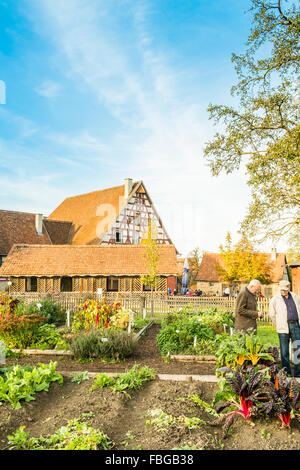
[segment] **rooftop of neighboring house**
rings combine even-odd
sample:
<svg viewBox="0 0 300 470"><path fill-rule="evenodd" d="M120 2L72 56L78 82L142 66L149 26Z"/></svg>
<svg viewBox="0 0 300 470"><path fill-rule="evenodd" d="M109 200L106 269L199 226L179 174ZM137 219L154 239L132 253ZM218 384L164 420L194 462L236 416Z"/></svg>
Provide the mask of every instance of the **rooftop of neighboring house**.
<svg viewBox="0 0 300 470"><path fill-rule="evenodd" d="M115 220L125 205L127 201L142 184L142 182L133 182L127 177L125 184L118 186L96 191L67 198L48 216L47 220L55 220L68 221L72 223L72 228L70 236L70 243L76 245L97 245L100 241L102 233L107 231L109 227Z"/></svg>
<svg viewBox="0 0 300 470"><path fill-rule="evenodd" d="M107 276L122 276L147 275L147 269L144 255L147 248L145 245L102 245L98 246L86 245L82 246L74 245L21 245L14 245L5 262L0 269L0 276L23 276L27 277L32 276L43 276L47 277L54 276L94 276L98 275ZM174 245L158 245L159 260L158 263L157 274L165 276L177 275L176 249Z"/></svg>
<svg viewBox="0 0 300 470"><path fill-rule="evenodd" d="M36 214L23 212L4 210L0 210L0 255L7 255L14 244L33 244L37 245L54 244L67 244L71 227L71 223L69 222L45 219L41 214Z"/></svg>
<svg viewBox="0 0 300 470"><path fill-rule="evenodd" d="M225 267L221 254L213 253L204 253L197 277L197 281L222 282L222 278L218 272L216 266L218 263L221 267ZM276 250L271 253L265 253L267 256L267 260L270 266L270 281L273 283L277 283L283 278L283 274L287 263L286 260L286 255L283 253L276 253Z"/></svg>

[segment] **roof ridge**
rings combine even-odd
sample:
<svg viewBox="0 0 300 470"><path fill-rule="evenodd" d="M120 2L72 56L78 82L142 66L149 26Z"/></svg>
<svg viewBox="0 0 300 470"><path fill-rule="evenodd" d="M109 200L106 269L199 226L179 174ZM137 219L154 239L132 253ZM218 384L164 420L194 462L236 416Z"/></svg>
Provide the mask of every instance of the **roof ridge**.
<svg viewBox="0 0 300 470"><path fill-rule="evenodd" d="M125 183L122 184L102 189L100 189L96 190L85 193L79 194L74 196L70 196L64 199L64 201L72 199L97 193L116 189L125 186ZM140 184L142 181L143 180L139 180L137 181L133 181L132 185Z"/></svg>
<svg viewBox="0 0 300 470"><path fill-rule="evenodd" d="M20 211L4 209L0 209L0 212L8 212L22 214L30 215L34 215L41 214L41 212L30 212Z"/></svg>
<svg viewBox="0 0 300 470"><path fill-rule="evenodd" d="M15 247L30 247L47 248L51 247L54 248L56 247L63 248L67 247L71 249L84 248L118 248L118 249L122 247L125 248L132 247L130 248L146 247L146 245L144 244L114 244L92 245L81 245L59 244L31 244L21 243L17 243L12 246ZM172 244L157 244L158 247L176 247Z"/></svg>
<svg viewBox="0 0 300 470"><path fill-rule="evenodd" d="M67 221L52 219L47 218L49 217L44 217L44 221L43 219L44 223L46 221L50 222L63 223L72 224L72 222L71 221Z"/></svg>

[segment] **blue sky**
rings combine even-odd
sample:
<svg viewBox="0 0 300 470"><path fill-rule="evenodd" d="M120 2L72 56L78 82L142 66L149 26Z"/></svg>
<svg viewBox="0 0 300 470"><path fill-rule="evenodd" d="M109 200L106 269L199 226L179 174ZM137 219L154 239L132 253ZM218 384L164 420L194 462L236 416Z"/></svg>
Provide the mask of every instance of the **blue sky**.
<svg viewBox="0 0 300 470"><path fill-rule="evenodd" d="M121 184L128 177L143 181L175 245L184 256L197 245L201 250L215 251L224 240L227 230L235 237L250 197L243 166L237 173L212 178L203 156L203 147L216 131L208 117L207 104L234 103L229 90L236 80L230 53L243 53L250 28L249 0L110 0L0 0L0 79L6 86L6 103L0 105L0 169L1 181L0 208L49 214L67 197Z"/></svg>

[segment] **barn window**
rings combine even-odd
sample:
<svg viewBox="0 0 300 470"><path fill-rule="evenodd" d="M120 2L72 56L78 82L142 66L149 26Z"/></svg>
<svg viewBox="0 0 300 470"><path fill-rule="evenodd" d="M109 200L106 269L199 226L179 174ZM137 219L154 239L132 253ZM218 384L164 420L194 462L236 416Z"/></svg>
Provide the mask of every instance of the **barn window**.
<svg viewBox="0 0 300 470"><path fill-rule="evenodd" d="M111 292L115 292L119 291L119 279L117 278L109 277L107 280L107 291Z"/></svg>
<svg viewBox="0 0 300 470"><path fill-rule="evenodd" d="M37 292L37 277L28 277L30 278L26 278L26 291L29 292Z"/></svg>
<svg viewBox="0 0 300 470"><path fill-rule="evenodd" d="M61 280L61 292L72 292L72 278L70 277L62 277Z"/></svg>
<svg viewBox="0 0 300 470"><path fill-rule="evenodd" d="M151 291L151 284L149 283L143 283L143 290L144 292L148 292Z"/></svg>

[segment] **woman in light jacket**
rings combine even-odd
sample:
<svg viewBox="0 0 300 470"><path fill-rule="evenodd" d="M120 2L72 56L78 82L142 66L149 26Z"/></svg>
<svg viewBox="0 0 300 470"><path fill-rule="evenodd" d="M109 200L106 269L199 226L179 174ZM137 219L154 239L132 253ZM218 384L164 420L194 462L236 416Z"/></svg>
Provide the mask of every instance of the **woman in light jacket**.
<svg viewBox="0 0 300 470"><path fill-rule="evenodd" d="M298 296L294 293L290 291L290 283L287 281L280 281L279 286L279 292L270 300L269 311L269 315L276 328L279 337L282 368L285 368L287 375L291 375L289 348L290 339L292 341L294 356L293 360L294 364L294 377L300 377L300 328L299 324L300 316L300 301Z"/></svg>

